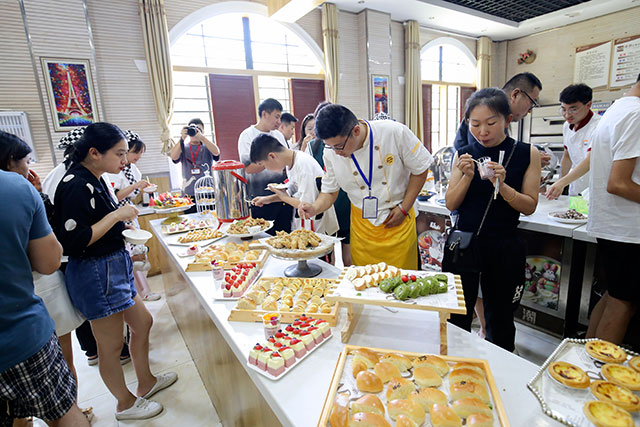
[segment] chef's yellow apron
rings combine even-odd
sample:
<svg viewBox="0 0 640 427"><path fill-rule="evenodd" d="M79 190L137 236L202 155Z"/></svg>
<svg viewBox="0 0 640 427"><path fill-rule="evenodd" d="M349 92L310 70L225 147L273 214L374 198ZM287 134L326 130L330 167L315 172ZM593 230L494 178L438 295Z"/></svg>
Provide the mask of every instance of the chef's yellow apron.
<svg viewBox="0 0 640 427"><path fill-rule="evenodd" d="M367 219L362 218L362 210L351 204L351 214L350 245L353 264L358 265L372 264L382 262L404 269L417 270L418 266L418 255L416 225L414 209L410 209L409 215L398 227L387 228L383 225L375 226Z"/></svg>

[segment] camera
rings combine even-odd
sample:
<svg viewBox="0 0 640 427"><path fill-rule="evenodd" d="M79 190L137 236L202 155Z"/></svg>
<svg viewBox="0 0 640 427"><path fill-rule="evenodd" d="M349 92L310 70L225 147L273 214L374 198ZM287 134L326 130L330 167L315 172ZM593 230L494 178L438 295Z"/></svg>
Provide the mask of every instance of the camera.
<svg viewBox="0 0 640 427"><path fill-rule="evenodd" d="M196 125L189 125L187 129L187 134L191 137L195 136L198 132L199 130Z"/></svg>

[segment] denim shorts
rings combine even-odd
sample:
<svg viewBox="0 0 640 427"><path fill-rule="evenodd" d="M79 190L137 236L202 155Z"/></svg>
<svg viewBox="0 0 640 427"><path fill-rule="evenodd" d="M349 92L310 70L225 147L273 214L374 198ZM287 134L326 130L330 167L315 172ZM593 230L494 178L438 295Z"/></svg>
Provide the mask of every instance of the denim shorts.
<svg viewBox="0 0 640 427"><path fill-rule="evenodd" d="M135 288L132 270L132 261L127 251L123 247L122 249L102 257L78 258L70 257L65 274L66 285L72 302L79 311L89 320L97 320L122 311L134 305L133 299L137 293Z"/></svg>

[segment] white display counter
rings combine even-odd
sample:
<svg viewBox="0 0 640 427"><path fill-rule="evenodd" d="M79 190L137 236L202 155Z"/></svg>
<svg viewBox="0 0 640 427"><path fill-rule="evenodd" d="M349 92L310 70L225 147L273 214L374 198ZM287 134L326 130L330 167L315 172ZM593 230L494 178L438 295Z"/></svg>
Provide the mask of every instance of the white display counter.
<svg viewBox="0 0 640 427"><path fill-rule="evenodd" d="M172 305L172 299L176 296L171 283L165 281L168 301L183 336L192 325L181 324L180 315L175 316L175 311L191 311L204 310L213 324L225 341L214 343L216 347L226 345L230 350L282 425L291 426L311 426L317 423L338 357L343 347L339 331L346 321L346 310L341 310L338 325L333 330L333 336L302 363L277 381L272 381L245 367L248 351L257 342L264 340L263 329L261 323L231 322L227 320L231 309L235 306L236 301L214 301L214 283L210 272L184 272L189 259L177 257L175 253L185 248L167 245L157 221L152 222L152 228L167 253L168 268L176 267L197 300L190 300L190 307ZM453 325L448 325L449 355L488 359L511 424L515 426L544 426L557 424L541 412L538 402L526 386L537 370L537 366L484 340ZM436 354L439 350L439 321L436 313L410 310L399 310L391 312L381 307L370 306L365 308L350 340L350 344ZM263 276L282 276L285 267L292 263L269 258L266 263ZM219 406L227 403L214 398L212 389L207 388L224 425L239 425L237 419L225 417L227 411ZM320 277L336 278L340 269L320 261L311 261L324 267ZM193 356L205 384L210 372L216 371L213 366L211 370L197 364L201 357ZM221 388L222 394L228 385L217 383L214 377L212 383ZM190 350L196 346L185 339ZM234 403L234 396L228 396L228 403Z"/></svg>

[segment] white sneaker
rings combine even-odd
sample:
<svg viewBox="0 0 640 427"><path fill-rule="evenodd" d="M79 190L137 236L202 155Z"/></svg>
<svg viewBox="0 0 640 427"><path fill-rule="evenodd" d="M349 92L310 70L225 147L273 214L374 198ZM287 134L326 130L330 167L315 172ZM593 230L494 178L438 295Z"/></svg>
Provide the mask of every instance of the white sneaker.
<svg viewBox="0 0 640 427"><path fill-rule="evenodd" d="M132 407L122 411L116 412L115 417L118 420L132 420L147 419L157 415L163 411L163 407L160 403L144 399L145 398L138 397Z"/></svg>
<svg viewBox="0 0 640 427"><path fill-rule="evenodd" d="M156 376L157 381L155 385L146 394L141 397L147 399L154 395L156 393L170 386L175 383L178 378L177 374L174 372L167 372Z"/></svg>

